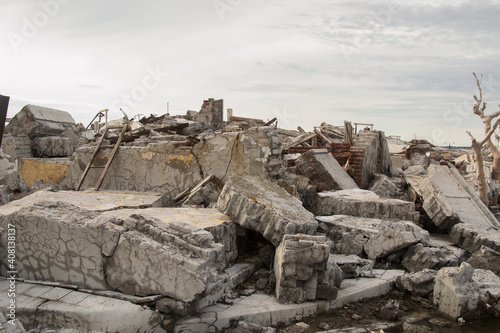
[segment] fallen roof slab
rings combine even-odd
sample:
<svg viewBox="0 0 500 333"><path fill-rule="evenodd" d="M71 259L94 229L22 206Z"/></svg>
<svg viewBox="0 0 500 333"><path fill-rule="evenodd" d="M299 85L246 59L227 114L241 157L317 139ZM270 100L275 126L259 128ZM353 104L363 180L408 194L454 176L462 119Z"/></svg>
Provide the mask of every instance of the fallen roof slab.
<svg viewBox="0 0 500 333"><path fill-rule="evenodd" d="M43 189L30 195L0 207L0 215L7 215L18 211L34 204L34 203L43 201L48 202L62 202L76 206L87 210L101 212L113 210L121 208L141 208L161 206L162 198L162 194L158 193L131 192L95 191L91 190L85 191L58 191L54 192L49 189Z"/></svg>
<svg viewBox="0 0 500 333"><path fill-rule="evenodd" d="M436 226L442 229L450 229L454 224L461 223L471 224L478 228L486 230L492 227L500 227L500 223L491 212L483 203L475 191L460 174L456 168L438 165L431 165L428 169L428 175L420 180L415 193L420 193L424 202L423 208ZM414 187L414 182L410 184Z"/></svg>
<svg viewBox="0 0 500 333"><path fill-rule="evenodd" d="M198 315L179 319L176 324L174 332L179 333L216 332L224 328L229 327L232 320L242 320L265 326L276 326L282 324L287 324L308 317L324 313L330 310L342 307L347 304L364 299L372 298L387 294L392 289L391 285L396 277L405 275L404 271L398 270L372 270L377 278L369 278L347 279L343 281L336 300L320 300L298 304L279 304L275 297L260 293L256 293L248 297L241 297L232 305L218 304L202 309Z"/></svg>

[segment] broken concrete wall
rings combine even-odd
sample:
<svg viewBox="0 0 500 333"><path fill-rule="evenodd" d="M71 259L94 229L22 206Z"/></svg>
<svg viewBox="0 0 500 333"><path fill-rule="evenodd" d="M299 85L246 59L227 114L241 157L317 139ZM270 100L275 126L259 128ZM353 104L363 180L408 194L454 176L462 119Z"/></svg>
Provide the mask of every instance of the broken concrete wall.
<svg viewBox="0 0 500 333"><path fill-rule="evenodd" d="M76 130L76 125L74 119L68 112L34 105L26 105L21 111L16 114L5 128L5 133L9 133L14 136L25 135L32 139L43 136L55 136L59 135L68 129Z"/></svg>
<svg viewBox="0 0 500 333"><path fill-rule="evenodd" d="M28 188L32 188L34 183L40 182L57 184L64 189L72 189L73 185L70 174L72 164L72 160L68 158L56 158L58 159L46 158L41 159L35 158L21 159L19 174L20 178Z"/></svg>
<svg viewBox="0 0 500 333"><path fill-rule="evenodd" d="M314 220L314 216L303 207L299 199L291 195L278 185L270 181L250 176L243 177L233 177L226 183L217 203L217 209L221 212L231 217L233 221L245 228L259 232L268 240L276 246L280 244L285 234L295 234L299 233L308 234L313 234L316 230L318 223Z"/></svg>
<svg viewBox="0 0 500 333"><path fill-rule="evenodd" d="M28 137L24 135L18 136L13 136L10 134L4 134L2 142L2 146L1 148L6 155L10 162L14 163L18 160L22 158L32 158L33 156L32 152L31 141Z"/></svg>
<svg viewBox="0 0 500 333"><path fill-rule="evenodd" d="M315 215L319 216L334 215L348 215L372 218L391 219L396 219L412 221L418 221L419 213L415 211L415 206L413 202L409 202L396 199L383 198L373 192L359 189L346 190L331 192L323 192L318 194L319 198Z"/></svg>
<svg viewBox="0 0 500 333"><path fill-rule="evenodd" d="M19 179L19 174L15 163L14 163L9 160L9 156L3 153L2 149L0 149L0 185L4 185L8 186L12 189L16 189L20 187L18 183Z"/></svg>
<svg viewBox="0 0 500 333"><path fill-rule="evenodd" d="M274 271L276 275L276 296L279 303L301 303L308 300L313 300L318 298L329 299L335 299L342 280L341 276L341 272L338 266L328 266L328 260L330 251L329 247L326 243L327 239L323 236L295 235L285 235L283 241L276 250L274 266Z"/></svg>
<svg viewBox="0 0 500 333"><path fill-rule="evenodd" d="M337 161L327 149L311 149L303 154L296 160L295 164L300 174L308 177L313 185L317 188L318 192L359 188L354 181L340 165Z"/></svg>
<svg viewBox="0 0 500 333"><path fill-rule="evenodd" d="M420 193L423 200L423 208L434 224L440 228L449 230L454 225L458 223L467 223L486 230L492 227L500 227L500 223L486 206L482 202L474 190L453 166L449 167L434 164L429 166L427 176L418 182L416 192Z"/></svg>
<svg viewBox="0 0 500 333"><path fill-rule="evenodd" d="M274 128L270 127L259 127L257 128L252 128L245 132L235 133L224 133L197 144L193 149L193 153L198 159L202 171L205 176L213 174L223 180L227 180L233 176L241 176L250 175L268 179L277 179L281 173L281 139Z"/></svg>
<svg viewBox="0 0 500 333"><path fill-rule="evenodd" d="M422 244L417 244L410 247L403 256L402 265L410 272L418 272L427 269L433 269L437 270L444 267L458 267L467 258L467 252L464 250L451 245L443 245L437 244L431 240L430 244L427 247Z"/></svg>
<svg viewBox="0 0 500 333"><path fill-rule="evenodd" d="M497 230L493 228L486 230L477 227L477 226L465 223L462 223L454 225L450 232L450 240L456 245L472 253L477 251L484 245L500 253L500 234Z"/></svg>
<svg viewBox="0 0 500 333"><path fill-rule="evenodd" d="M72 204L60 201L46 202L38 200L34 203L26 198L24 207L20 201L0 207L0 227L6 230L9 223L16 226L17 243L16 248L18 276L25 279L60 282L94 290L109 290L116 289L126 293L142 296L159 294L187 302L192 301L221 280L218 270L223 270L234 257L236 230L226 227L230 219L214 210L177 209L161 208L135 209L117 209L116 205L97 204L109 208L110 212L102 212L83 205L79 208ZM8 270L7 251L3 249L0 265L2 275L6 275ZM226 244L216 243L209 227L218 235L224 232L233 231L224 235ZM0 248L7 249L7 233L3 233L0 242ZM216 230L222 224L223 231Z"/></svg>
<svg viewBox="0 0 500 333"><path fill-rule="evenodd" d="M215 100L212 98L204 101L200 110L194 118L195 121L203 124L207 128L211 128L215 130L219 130L223 128L223 99Z"/></svg>
<svg viewBox="0 0 500 333"><path fill-rule="evenodd" d="M175 142L150 143L147 147L141 146L121 146L116 155L104 179L101 189L108 190L169 193L173 197L185 190L193 187L203 179L197 159L189 150L177 148ZM90 146L77 148L75 155L75 163L70 167L69 174L72 183L76 185L83 171L88 163L95 148ZM84 182L82 188L93 188L102 173L102 169L91 169ZM102 149L94 162L94 166L105 166L112 149Z"/></svg>
<svg viewBox="0 0 500 333"><path fill-rule="evenodd" d="M349 166L348 172L360 188L367 189L373 178L373 174L385 174L390 175L391 161L387 141L384 132L378 131L361 131L353 144L350 151Z"/></svg>

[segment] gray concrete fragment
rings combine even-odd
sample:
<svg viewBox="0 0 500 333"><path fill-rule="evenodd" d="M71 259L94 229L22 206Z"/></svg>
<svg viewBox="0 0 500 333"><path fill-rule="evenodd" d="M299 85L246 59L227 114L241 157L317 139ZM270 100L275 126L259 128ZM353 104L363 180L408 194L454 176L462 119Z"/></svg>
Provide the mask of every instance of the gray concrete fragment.
<svg viewBox="0 0 500 333"><path fill-rule="evenodd" d="M471 265L475 269L485 269L490 270L498 276L500 276L500 252L493 250L487 246L483 245L478 251L474 252L472 256L466 262Z"/></svg>
<svg viewBox="0 0 500 333"><path fill-rule="evenodd" d="M0 149L0 185L4 185L8 186L12 189L16 189L19 188L19 173L15 164L9 160L9 156L5 154Z"/></svg>
<svg viewBox="0 0 500 333"><path fill-rule="evenodd" d="M370 259L385 257L399 250L403 249L420 242L428 245L429 239L429 233L412 222L406 221L382 221L378 227L379 234L369 239L364 246L365 251Z"/></svg>
<svg viewBox="0 0 500 333"><path fill-rule="evenodd" d="M459 268L442 268L438 273L436 277L434 291L433 302L438 311L455 319L474 309L478 306L479 301L488 301L487 291L495 297L500 296L500 278L492 272L488 270L474 269L472 266L463 262ZM500 311L500 304L490 304Z"/></svg>
<svg viewBox="0 0 500 333"><path fill-rule="evenodd" d="M374 192L357 189L318 193L319 200L315 215L319 216L330 215L347 215L371 218L392 219L399 219L413 221L417 221L419 214L415 210L414 203L395 199L382 198Z"/></svg>
<svg viewBox="0 0 500 333"><path fill-rule="evenodd" d="M234 221L243 227L254 230L260 233L267 239L276 246L280 244L285 234L294 234L299 233L312 234L316 231L317 223L314 219L313 215L304 208L299 200L291 195L278 185L267 180L249 176L244 177L233 177L226 184L221 194L217 203L217 209L221 212L233 218Z"/></svg>
<svg viewBox="0 0 500 333"><path fill-rule="evenodd" d="M451 229L450 234L451 241L458 246L472 253L478 251L481 247L483 245L487 246L495 251L500 252L500 232L497 230L492 228L488 230L485 230L475 225L465 223L461 223L456 225Z"/></svg>
<svg viewBox="0 0 500 333"><path fill-rule="evenodd" d="M26 105L21 111L16 114L5 128L5 133L9 133L15 136L22 135L26 135L31 139L42 136L52 136L60 134L68 129L76 129L75 121L69 113L64 111L33 105Z"/></svg>
<svg viewBox="0 0 500 333"><path fill-rule="evenodd" d="M276 296L279 303L300 303L318 298L318 285L322 284L323 297L329 295L336 299L336 291L341 282L338 278L341 274L339 268L328 264L328 259L330 250L326 242L326 237L322 236L296 235L285 235L281 244L276 250L274 265L274 270L276 277ZM328 293L333 291L333 294Z"/></svg>
<svg viewBox="0 0 500 333"><path fill-rule="evenodd" d="M13 193L11 188L7 185L0 185L0 205L4 205L12 201Z"/></svg>
<svg viewBox="0 0 500 333"><path fill-rule="evenodd" d="M399 199L403 200L407 199L406 195L396 186L395 181L397 180L401 183L401 178L392 178L392 179L385 175L380 174L376 174L368 190L376 193L380 196L388 198Z"/></svg>
<svg viewBox="0 0 500 333"><path fill-rule="evenodd" d="M442 229L451 229L452 226L458 223L464 223L471 224L479 228L486 229L493 227L500 227L500 223L483 203L473 189L464 179L456 169L452 167L437 165L432 165L428 167L429 172L428 175L420 181L418 185L423 201L423 208L436 226Z"/></svg>
<svg viewBox="0 0 500 333"><path fill-rule="evenodd" d="M426 297L433 292L434 288L434 284L435 278L438 272L436 270L428 269L423 270L412 274L408 274L397 278L396 281L396 286L400 289L410 292L413 296Z"/></svg>
<svg viewBox="0 0 500 333"><path fill-rule="evenodd" d="M438 270L444 267L458 267L466 259L467 255L466 251L457 247L449 245L441 246L435 246L431 244L430 246L425 246L422 244L417 244L410 247L407 252L403 255L402 264L409 272L418 272L424 269L431 269Z"/></svg>
<svg viewBox="0 0 500 333"><path fill-rule="evenodd" d="M312 149L303 154L297 159L295 163L298 170L301 174L308 177L313 185L317 188L318 192L349 189L358 188L355 182L339 164L335 158L325 149Z"/></svg>
<svg viewBox="0 0 500 333"><path fill-rule="evenodd" d="M373 271L374 260L367 259L363 259L356 255L330 254L329 260L335 262L339 267L342 271L342 275L343 279L346 279L362 277L374 277Z"/></svg>

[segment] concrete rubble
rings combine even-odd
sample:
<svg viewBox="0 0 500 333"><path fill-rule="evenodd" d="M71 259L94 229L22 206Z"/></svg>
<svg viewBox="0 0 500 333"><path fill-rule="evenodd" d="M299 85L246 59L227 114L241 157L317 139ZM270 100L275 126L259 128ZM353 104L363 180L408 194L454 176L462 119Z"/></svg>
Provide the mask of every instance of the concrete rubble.
<svg viewBox="0 0 500 333"><path fill-rule="evenodd" d="M394 286L416 297L432 298L434 308L446 316L468 318L498 307L494 301L500 295L499 264L500 243L497 199L500 187L490 179L490 207L483 205L476 193L473 162L463 153L440 149L421 139L406 143L373 129L373 125L344 123L342 127L323 123L310 132L277 128L278 119L266 120L235 116L230 108L224 121L223 99L205 99L199 111L187 111L185 115L166 115L101 121L107 110L100 111L88 127L76 123L68 112L31 105L26 106L8 123L0 152L0 249L7 249L9 224L16 227L16 265L19 308L18 317L24 327L130 332L218 332L232 326L234 332L273 332L278 325L288 325L359 300L387 294ZM122 140L102 182L101 191L92 191L109 159L123 129ZM380 310L389 320L399 317L401 309L396 299ZM0 276L10 276L7 251L0 251ZM79 191L74 191L94 152L97 156ZM0 299L0 314L9 301L2 292ZM103 147L96 153L97 144L106 129ZM0 289L8 287L8 281L0 278Z"/></svg>

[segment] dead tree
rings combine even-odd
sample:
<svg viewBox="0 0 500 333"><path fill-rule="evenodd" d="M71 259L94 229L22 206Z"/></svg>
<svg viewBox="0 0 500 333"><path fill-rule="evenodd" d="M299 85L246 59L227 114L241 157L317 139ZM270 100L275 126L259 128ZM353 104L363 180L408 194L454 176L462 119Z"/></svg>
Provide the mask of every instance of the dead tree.
<svg viewBox="0 0 500 333"><path fill-rule="evenodd" d="M497 111L489 115L485 115L484 111L486 108L486 102L482 102L482 98L481 80L477 78L476 74L473 72L479 91L479 98L474 94L474 98L476 102L473 107L473 112L481 118L483 122L485 135L483 139L479 142L475 139L471 133L467 131L472 140L472 147L474 152L478 185L478 188L481 200L488 206L487 189L486 177L484 171L482 149L484 145L488 148L494 159L492 173L492 178L500 181L500 152L490 138L500 123L500 118L496 117L500 116L500 110ZM496 118L496 120L492 126L491 121Z"/></svg>

